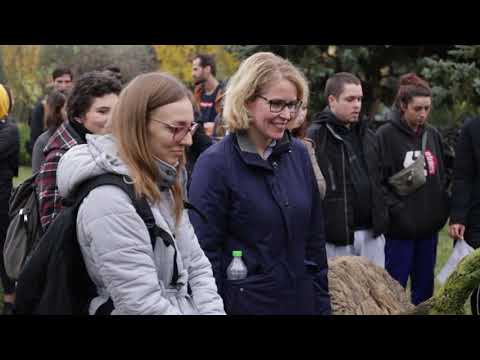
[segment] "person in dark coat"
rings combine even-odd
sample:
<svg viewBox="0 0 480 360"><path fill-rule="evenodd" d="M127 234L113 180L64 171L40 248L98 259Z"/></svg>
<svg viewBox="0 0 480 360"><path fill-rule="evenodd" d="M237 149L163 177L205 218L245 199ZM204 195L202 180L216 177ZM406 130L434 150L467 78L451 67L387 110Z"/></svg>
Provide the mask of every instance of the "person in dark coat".
<svg viewBox="0 0 480 360"><path fill-rule="evenodd" d="M37 173L44 160L44 156L43 151L52 135L66 119L65 107L66 101L66 97L61 91L54 91L49 95L47 99L45 119L47 130L38 137L34 145L32 153L32 173Z"/></svg>
<svg viewBox="0 0 480 360"><path fill-rule="evenodd" d="M205 129L201 126L197 126L195 131L192 135L192 145L186 149L186 167L188 179L187 182L187 188L189 188L191 179L191 175L196 162L201 154L209 147L213 144L212 138L205 133ZM193 107L194 115L194 122L198 124L198 120L201 118L200 111L200 107L190 90L188 94Z"/></svg>
<svg viewBox="0 0 480 360"><path fill-rule="evenodd" d="M13 186L12 179L18 175L19 163L19 145L20 139L18 129L16 125L8 116L12 109L13 105L13 99L10 90L5 86L0 84L0 276L3 288L3 297L4 301L3 314L12 314L14 309L14 299L15 285L14 281L9 278L5 271L3 255L3 248L9 223L9 201Z"/></svg>
<svg viewBox="0 0 480 360"><path fill-rule="evenodd" d="M324 223L320 194L307 150L304 145L287 131L287 123L295 117L303 99L308 98L308 86L302 74L290 62L270 53L257 53L244 61L229 83L225 103L224 115L230 134L206 150L199 158L193 172L189 195L192 205L205 215L207 219L202 219L196 212L190 211L190 216L201 245L211 263L219 291L223 299L227 314L331 314L331 308L328 287ZM248 271L247 277L239 280L228 280L227 268L232 261L232 251L242 250L242 259Z"/></svg>
<svg viewBox="0 0 480 360"><path fill-rule="evenodd" d="M455 150L456 157L453 177L452 198L452 205L450 215L449 235L453 240L463 239L472 247L477 250L480 246L480 118L473 118L466 122L463 127ZM472 314L479 315L480 299L478 287L473 293L471 297L471 304Z"/></svg>
<svg viewBox="0 0 480 360"><path fill-rule="evenodd" d="M327 183L326 196L324 201L326 222L327 244L327 253L328 257L345 256L363 256L381 268L385 267L385 257L384 253L385 241L384 233L387 227L388 216L386 207L380 187L381 176L378 143L373 132L369 129L366 121L360 119L363 94L361 82L355 75L348 73L337 73L328 80L325 89L325 97L328 101L327 109L316 115L308 130L307 137L313 140L318 163Z"/></svg>
<svg viewBox="0 0 480 360"><path fill-rule="evenodd" d="M35 106L29 123L30 127L30 139L27 144L27 151L32 154L35 143L38 137L47 129L45 121L46 109L46 97L43 97ZM52 73L52 85L54 91L59 91L67 95L73 85L73 73L69 68L57 67Z"/></svg>
<svg viewBox="0 0 480 360"><path fill-rule="evenodd" d="M405 288L410 276L412 287L412 302L416 305L432 297L434 288L434 272L438 234L445 224L449 215L449 196L447 192L447 180L445 168L445 155L442 137L436 129L427 123L432 106L432 92L427 82L414 74L408 74L400 77L400 84L390 122L379 129L377 133L382 154L383 188L389 209L389 227L386 237L385 255L386 259L386 271ZM422 152L422 137L426 131L427 137L425 155L425 167L426 183L414 192L407 195L400 195L389 183L388 179L413 163Z"/></svg>

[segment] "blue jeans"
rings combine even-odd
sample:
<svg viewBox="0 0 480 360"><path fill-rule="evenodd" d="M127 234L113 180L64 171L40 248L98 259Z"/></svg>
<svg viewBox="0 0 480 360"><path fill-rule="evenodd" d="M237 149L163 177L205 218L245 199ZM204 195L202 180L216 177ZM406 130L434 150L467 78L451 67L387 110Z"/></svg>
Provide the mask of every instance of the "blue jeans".
<svg viewBox="0 0 480 360"><path fill-rule="evenodd" d="M385 255L385 267L389 274L405 288L409 277L411 278L412 298L412 303L416 305L432 297L434 288L434 272L438 239L438 234L435 234L430 237L423 239L415 240L411 240L386 238Z"/></svg>

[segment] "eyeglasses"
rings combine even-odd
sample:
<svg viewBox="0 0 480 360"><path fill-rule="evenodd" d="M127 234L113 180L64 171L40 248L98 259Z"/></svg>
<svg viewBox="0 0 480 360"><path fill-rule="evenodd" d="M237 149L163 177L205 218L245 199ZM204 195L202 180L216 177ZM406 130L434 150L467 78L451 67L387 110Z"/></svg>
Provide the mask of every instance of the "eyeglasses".
<svg viewBox="0 0 480 360"><path fill-rule="evenodd" d="M165 122L159 120L153 119L151 119L151 120L162 124L169 129L169 130L173 135L173 141L175 142L179 142L183 140L187 134L189 131L193 137L195 132L199 125L198 123L194 123L190 126L179 127L171 125Z"/></svg>
<svg viewBox="0 0 480 360"><path fill-rule="evenodd" d="M270 100L260 95L256 96L264 100L268 103L270 107L270 111L273 113L280 113L287 107L291 114L292 113L297 113L300 108L302 104L302 101L298 101L288 102L281 100Z"/></svg>

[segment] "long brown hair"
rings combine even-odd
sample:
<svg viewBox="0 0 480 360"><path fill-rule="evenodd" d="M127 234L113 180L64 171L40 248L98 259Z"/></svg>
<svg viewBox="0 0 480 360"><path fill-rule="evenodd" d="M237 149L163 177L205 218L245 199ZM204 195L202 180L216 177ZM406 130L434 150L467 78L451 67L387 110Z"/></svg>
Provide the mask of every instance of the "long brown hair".
<svg viewBox="0 0 480 360"><path fill-rule="evenodd" d="M63 112L63 108L66 102L66 95L59 91L53 91L48 97L46 101L45 118L45 122L44 127L50 130L54 130L58 128L65 120L65 116Z"/></svg>
<svg viewBox="0 0 480 360"><path fill-rule="evenodd" d="M187 88L179 81L171 75L164 73L157 72L139 75L121 92L118 102L113 111L111 122L111 131L117 140L119 155L129 169L137 196L144 196L153 202L159 201L161 196L157 183L160 175L157 168L156 162L148 143L148 124L150 120L150 113L156 108L188 98ZM179 222L183 209L183 192L180 180L180 175L185 162L183 158L177 168L177 177L172 188L174 200L176 222Z"/></svg>

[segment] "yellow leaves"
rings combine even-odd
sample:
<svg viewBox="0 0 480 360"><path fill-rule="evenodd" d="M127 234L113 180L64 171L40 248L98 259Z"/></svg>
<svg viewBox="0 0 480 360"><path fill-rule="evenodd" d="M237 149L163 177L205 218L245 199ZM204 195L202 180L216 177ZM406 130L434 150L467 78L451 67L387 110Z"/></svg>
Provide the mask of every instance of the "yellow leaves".
<svg viewBox="0 0 480 360"><path fill-rule="evenodd" d="M187 84L192 82L191 72L193 56L198 53L204 53L214 55L217 65L217 79L221 80L232 75L236 70L239 64L239 60L231 53L225 50L224 46L218 45L152 45L159 63L160 70L168 72L175 76Z"/></svg>
<svg viewBox="0 0 480 360"><path fill-rule="evenodd" d="M40 45L1 45L3 65L3 71L5 75L6 82L12 89L14 96L18 102L25 103L34 103L42 93L42 84L44 80L43 73L39 70L40 62Z"/></svg>

